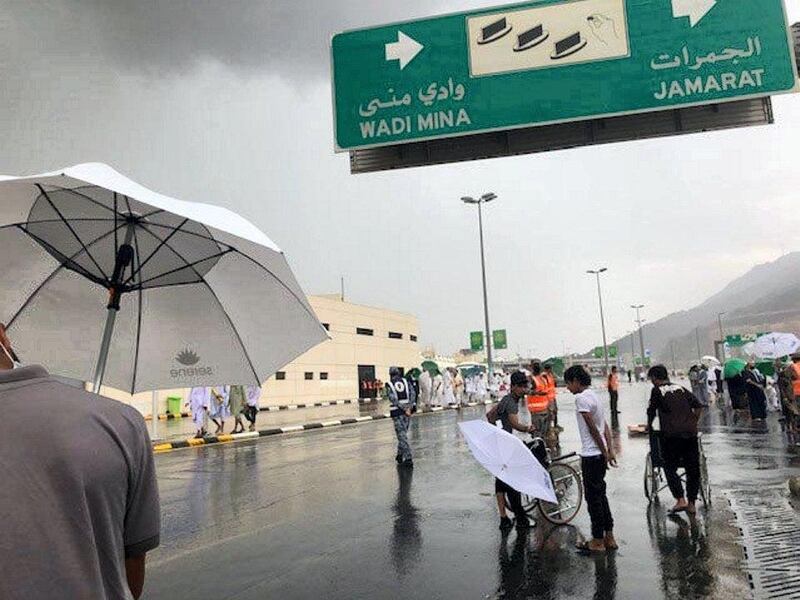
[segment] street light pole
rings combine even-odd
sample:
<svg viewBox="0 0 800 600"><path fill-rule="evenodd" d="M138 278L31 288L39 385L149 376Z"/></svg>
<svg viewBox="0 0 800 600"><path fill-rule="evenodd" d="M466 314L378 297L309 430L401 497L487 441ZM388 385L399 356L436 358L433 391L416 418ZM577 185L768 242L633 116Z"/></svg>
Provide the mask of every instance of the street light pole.
<svg viewBox="0 0 800 600"><path fill-rule="evenodd" d="M640 315L640 310L646 306L642 304L637 305L630 305L636 312L636 321L639 328L640 338L640 344L642 363L642 368L645 369L645 350L643 338L643 322Z"/></svg>
<svg viewBox="0 0 800 600"><path fill-rule="evenodd" d="M605 374L607 377L610 371L609 364L609 357L606 333L604 318L604 313L602 299L602 295L600 279L600 275L608 270L608 269L604 267L597 270L588 270L587 273L596 276L600 313L601 324L603 340L605 370Z"/></svg>
<svg viewBox="0 0 800 600"><path fill-rule="evenodd" d="M463 197L462 201L467 204L478 204L479 228L483 293L486 343L488 371L488 381L491 382L493 377L493 368L492 343L489 316L487 283L486 276L485 254L482 215L482 205L498 198L494 193L483 194L478 200L468 197Z"/></svg>
<svg viewBox="0 0 800 600"><path fill-rule="evenodd" d="M720 339L722 358L722 362L724 363L726 359L725 339L722 321L722 317L726 314L726 312L718 313L718 322Z"/></svg>
<svg viewBox="0 0 800 600"><path fill-rule="evenodd" d="M699 326L695 328L696 338L697 351L698 357L698 364L703 362L702 361L701 349L700 345Z"/></svg>

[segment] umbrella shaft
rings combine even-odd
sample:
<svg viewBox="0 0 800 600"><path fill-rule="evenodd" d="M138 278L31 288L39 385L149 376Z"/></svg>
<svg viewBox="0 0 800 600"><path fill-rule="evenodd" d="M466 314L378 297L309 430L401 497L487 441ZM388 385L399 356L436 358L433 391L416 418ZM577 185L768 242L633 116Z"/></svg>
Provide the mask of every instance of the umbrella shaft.
<svg viewBox="0 0 800 600"><path fill-rule="evenodd" d="M105 326L93 382L93 392L99 394L105 372L111 340L112 338L118 309L113 308L109 308L107 314L107 318Z"/></svg>

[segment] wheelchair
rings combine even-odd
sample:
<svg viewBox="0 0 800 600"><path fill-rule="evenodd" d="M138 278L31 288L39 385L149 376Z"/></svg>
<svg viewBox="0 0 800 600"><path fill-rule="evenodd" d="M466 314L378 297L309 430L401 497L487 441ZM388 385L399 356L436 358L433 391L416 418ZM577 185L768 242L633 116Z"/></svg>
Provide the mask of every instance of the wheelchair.
<svg viewBox="0 0 800 600"><path fill-rule="evenodd" d="M662 448L662 437L659 431L651 431L649 435L650 443L650 451L647 456L644 473L644 493L649 503L658 502L659 498L658 494L668 487L664 467ZM705 505L711 505L711 485L708 477L707 460L703 449L702 434L698 434L698 448L700 472L700 498ZM678 472L682 481L686 486L686 472L680 467Z"/></svg>

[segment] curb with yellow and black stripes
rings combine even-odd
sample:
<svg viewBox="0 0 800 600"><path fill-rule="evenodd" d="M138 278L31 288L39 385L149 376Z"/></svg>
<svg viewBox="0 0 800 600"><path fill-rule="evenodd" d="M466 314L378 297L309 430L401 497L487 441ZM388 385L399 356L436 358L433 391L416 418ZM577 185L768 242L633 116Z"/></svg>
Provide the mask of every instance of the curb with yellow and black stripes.
<svg viewBox="0 0 800 600"><path fill-rule="evenodd" d="M359 424L390 419L389 413L379 415L356 417L299 425L279 427L252 432L246 432L235 434L226 434L154 444L153 449L155 453L163 453L181 449L250 440L287 434ZM451 405L446 407L442 406L421 410L416 414L432 414L448 410L457 410L462 407ZM488 401L481 403L470 403L463 406L472 407L491 404L495 402Z"/></svg>

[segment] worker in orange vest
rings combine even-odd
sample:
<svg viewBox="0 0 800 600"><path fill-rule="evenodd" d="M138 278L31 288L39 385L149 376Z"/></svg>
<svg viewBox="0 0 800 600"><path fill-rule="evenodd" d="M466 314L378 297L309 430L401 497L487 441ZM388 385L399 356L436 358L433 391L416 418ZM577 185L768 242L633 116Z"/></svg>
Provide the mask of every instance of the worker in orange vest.
<svg viewBox="0 0 800 600"><path fill-rule="evenodd" d="M558 427L557 387L556 377L553 371L552 365L548 363L544 367L544 377L546 378L548 386L548 392L549 408L551 419L551 423L554 428Z"/></svg>
<svg viewBox="0 0 800 600"><path fill-rule="evenodd" d="M798 418L798 403L800 403L800 352L791 356L792 363L787 368L785 372L790 380L793 397L790 408L791 415L788 418L789 431L796 431L800 418Z"/></svg>
<svg viewBox="0 0 800 600"><path fill-rule="evenodd" d="M608 377L608 390L610 397L610 410L612 415L618 414L619 383L619 379L617 366L612 366L611 371Z"/></svg>
<svg viewBox="0 0 800 600"><path fill-rule="evenodd" d="M532 366L532 391L526 398L528 407L531 417L531 424L536 428L536 435L544 439L547 433L550 419L550 412L549 387L547 379L543 374L541 363L535 362Z"/></svg>

